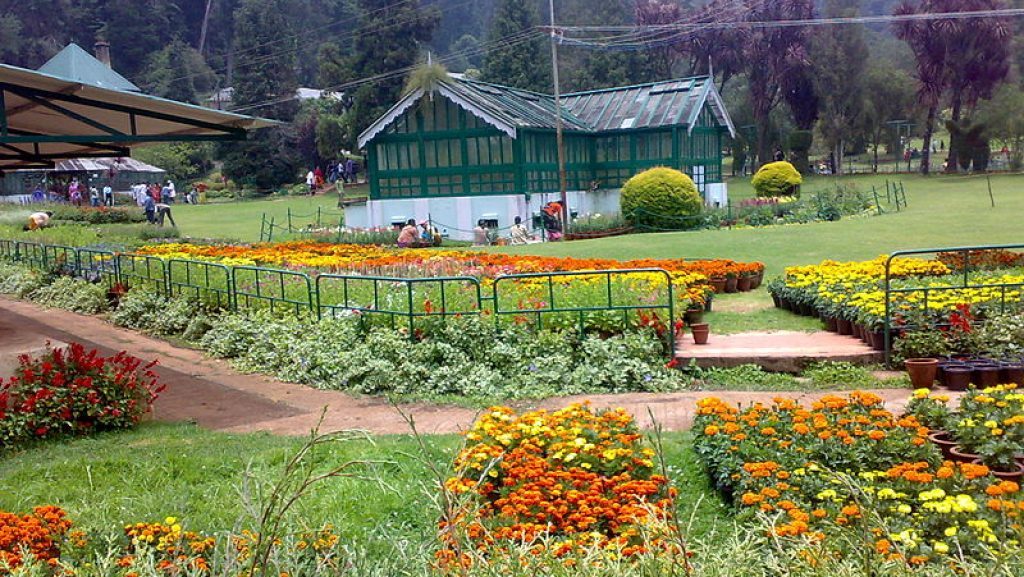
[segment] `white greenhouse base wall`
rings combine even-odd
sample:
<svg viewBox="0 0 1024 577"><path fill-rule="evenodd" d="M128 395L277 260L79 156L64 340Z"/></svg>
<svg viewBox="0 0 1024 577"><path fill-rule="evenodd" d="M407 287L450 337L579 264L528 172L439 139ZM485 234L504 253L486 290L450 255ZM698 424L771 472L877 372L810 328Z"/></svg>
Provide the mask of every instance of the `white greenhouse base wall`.
<svg viewBox="0 0 1024 577"><path fill-rule="evenodd" d="M456 240L473 240L473 230L478 220L496 220L502 236L507 236L507 230L513 223L515 216L520 216L527 228L532 230L532 217L537 214L546 203L559 200L559 193L531 194L529 200L523 194L484 196L374 200L347 206L345 210L345 227L356 229L390 227L397 223L403 223L412 218L418 222L430 219L443 235ZM591 191L571 191L567 193L570 212L582 217L592 215L615 215L619 213L619 189ZM728 198L726 184L709 184L706 188L709 206L724 206Z"/></svg>

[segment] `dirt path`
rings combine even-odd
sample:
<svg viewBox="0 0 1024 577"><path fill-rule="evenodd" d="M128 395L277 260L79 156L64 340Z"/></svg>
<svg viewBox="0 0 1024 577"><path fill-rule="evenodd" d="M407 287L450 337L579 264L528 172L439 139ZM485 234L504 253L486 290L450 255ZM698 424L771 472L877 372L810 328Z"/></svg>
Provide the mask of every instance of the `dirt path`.
<svg viewBox="0 0 1024 577"><path fill-rule="evenodd" d="M154 419L168 422L193 421L209 429L233 432L265 431L285 435L302 435L308 433L325 409L324 430L361 429L377 434L398 434L410 432L400 413L384 399L359 397L336 391L322 391L257 375L248 375L237 372L226 362L205 357L201 352L175 346L167 342L113 326L100 318L46 309L32 303L0 297L0 357L37 349L47 342L79 342L108 354L122 350L144 359L160 359L158 372L168 387L154 407ZM622 407L633 413L643 426L650 426L650 415L668 430L684 430L691 425L696 400L711 394L735 403L770 402L774 396L808 400L820 397L822 393L685 392L666 394L587 395L557 398L518 405L554 409L572 402L589 401L596 407ZM477 410L417 403L401 405L401 410L414 418L418 430L423 433L451 433L463 430L473 423ZM891 409L900 410L911 392L904 390L876 391L886 399Z"/></svg>

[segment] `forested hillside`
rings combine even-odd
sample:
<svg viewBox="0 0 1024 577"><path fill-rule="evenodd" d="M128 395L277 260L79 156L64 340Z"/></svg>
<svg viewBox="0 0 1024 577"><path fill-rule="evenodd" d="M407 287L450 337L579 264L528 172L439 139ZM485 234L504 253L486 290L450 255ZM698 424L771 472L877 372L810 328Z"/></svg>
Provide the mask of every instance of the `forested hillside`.
<svg viewBox="0 0 1024 577"><path fill-rule="evenodd" d="M151 94L197 103L224 86L233 88L232 110L278 119L287 123L251 142L217 151L227 173L262 189L290 179L300 166L310 166L354 148L357 135L399 98L412 70L427 61L489 81L547 93L552 90L550 45L541 28L549 23L548 0L0 0L0 60L34 69L71 41L90 49L99 38L110 42L114 68ZM729 24L864 15L892 15L895 11L936 12L994 10L1021 4L998 0L555 0L556 20L569 41L560 47L559 60L563 91L575 91L714 72L736 126L746 127L732 145L737 168L749 157L764 160L777 147L786 148L804 170L810 149L829 151L841 167L844 152L897 146L890 122L910 119L925 138L949 120L955 133L977 132L976 122L989 122L994 129L1007 123L992 119L1021 104L1018 90L997 90L1021 78L1021 19L957 20L941 23L734 28ZM338 99L299 103L294 96L301 85L343 93ZM663 27L660 33L627 28L636 24ZM603 32L576 28L594 26L626 27Z"/></svg>

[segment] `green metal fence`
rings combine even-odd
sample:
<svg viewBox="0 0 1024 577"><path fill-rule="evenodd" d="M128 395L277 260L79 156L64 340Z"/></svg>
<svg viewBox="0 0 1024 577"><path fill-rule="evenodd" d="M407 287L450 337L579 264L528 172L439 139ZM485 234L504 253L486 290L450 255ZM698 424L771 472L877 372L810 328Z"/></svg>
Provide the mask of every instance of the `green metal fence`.
<svg viewBox="0 0 1024 577"><path fill-rule="evenodd" d="M496 323L500 323L503 317L508 317L531 320L539 330L554 323L564 324L567 318L577 327L580 335L584 335L588 327L600 327L603 323L614 320L603 315L620 316L624 327L629 325L629 315L648 311L656 315L658 311L664 311L665 319L660 319L664 324L667 349L675 356L675 333L674 329L675 313L674 292L671 275L667 270L656 268L623 270L569 271L544 273L531 273L497 276L493 282L490 302ZM616 295L613 281L644 274L664 276L667 290L666 299L647 303L639 302L636 293ZM601 293L605 300L602 305L583 305L574 303L572 299L573 291L579 291L578 287L570 288L572 283L563 283L563 279L572 280L590 281L590 289ZM527 283L539 289L538 295L545 300L520 301L519 293L514 293L515 303L502 298L502 287L518 283Z"/></svg>
<svg viewBox="0 0 1024 577"><path fill-rule="evenodd" d="M576 271L506 275L497 277L486 292L479 278L468 276L409 278L330 274L311 276L303 272L252 266L229 266L218 263L179 259L163 260L154 256L0 240L0 258L45 271L64 265L69 272L112 287L119 284L127 288L144 287L162 296L193 298L208 306L231 310L271 309L314 318L335 317L345 310L361 315L363 322L380 317L391 328L408 328L411 337L416 335L417 323L427 318L446 319L458 316L493 314L496 324L523 317L539 328L554 326L576 327L581 335L616 320L629 327L632 315L650 314L663 326L668 350L674 353L675 302L671 274L663 269ZM664 278L666 294L640 302L635 292L618 290L630 276L654 274ZM531 284L542 300L526 303L517 301L521 294L502 290L514 284ZM585 291L595 292L600 296L589 295L585 305L576 299Z"/></svg>
<svg viewBox="0 0 1024 577"><path fill-rule="evenodd" d="M926 315L931 311L929 300L933 294L959 290L982 289L994 289L1000 291L999 312L1005 312L1010 304L1018 306L1024 305L1024 283L1012 283L982 284L972 281L971 255L975 253L998 250L1024 249L1024 243L1011 245L990 245L929 249L908 250L892 252L886 261L884 287L885 310L883 322L884 356L886 366L890 365L894 333L896 328L893 315L894 299L906 295L920 294L921 311ZM957 255L963 269L956 276L957 280L946 285L910 286L893 287L892 267L893 259L910 256L935 255L941 253L949 253ZM1016 300L1007 299L1007 292L1014 292L1018 294Z"/></svg>
<svg viewBox="0 0 1024 577"><path fill-rule="evenodd" d="M112 288L120 282L117 265L117 255L110 251L83 248L75 250L76 266L76 274L94 282L99 282L106 285L108 289Z"/></svg>
<svg viewBox="0 0 1024 577"><path fill-rule="evenodd" d="M231 269L225 265L211 262L177 259L172 259L165 262L167 292L169 296L190 296L207 306L229 309L233 308L233 298Z"/></svg>
<svg viewBox="0 0 1024 577"><path fill-rule="evenodd" d="M478 278L468 276L423 278L372 277L353 275L322 274L317 276L315 286L318 316L336 317L343 311L355 312L360 315L360 322L364 324L375 317L382 317L391 328L397 329L400 323L408 328L410 335L415 334L417 319L432 317L444 320L450 317L476 315L481 314L482 290Z"/></svg>
<svg viewBox="0 0 1024 577"><path fill-rule="evenodd" d="M146 255L126 254L117 254L116 264L119 282L127 288L145 287L161 295L167 295L167 281L166 266L163 260L156 257Z"/></svg>
<svg viewBox="0 0 1024 577"><path fill-rule="evenodd" d="M251 266L231 266L231 292L235 309L253 309L268 308L272 311L294 310L297 315L316 314L312 282L308 274L300 272Z"/></svg>

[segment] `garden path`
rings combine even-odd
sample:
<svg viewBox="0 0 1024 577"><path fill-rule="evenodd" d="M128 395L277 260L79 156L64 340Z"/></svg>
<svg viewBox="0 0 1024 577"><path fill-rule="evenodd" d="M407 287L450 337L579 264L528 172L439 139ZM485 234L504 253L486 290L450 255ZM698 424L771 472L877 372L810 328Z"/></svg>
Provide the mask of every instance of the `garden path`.
<svg viewBox="0 0 1024 577"><path fill-rule="evenodd" d="M323 430L360 429L379 434L400 434L409 432L409 427L397 409L383 399L354 396L338 391L322 391L261 376L238 373L226 362L205 357L201 352L111 325L101 318L45 309L32 303L0 297L0 358L39 349L46 342L78 342L110 354L123 349L143 359L160 358L159 374L168 387L154 407L155 420L173 422L192 420L206 428L231 432L267 432L285 435L307 434L325 410ZM549 399L533 403L518 403L519 407L559 408L571 402L590 401L594 407L622 407L634 414L642 426L650 426L652 418L668 430L684 430L692 424L695 401L710 394L734 403L769 402L774 396L808 400L818 398L826 393L718 392L692 392L659 394L585 395ZM473 421L478 411L457 407L414 403L401 406L401 411L412 417L420 433L452 433L466 429ZM909 397L910 390L878 390L891 409L899 411Z"/></svg>
<svg viewBox="0 0 1024 577"><path fill-rule="evenodd" d="M696 346L687 334L678 340L676 356L684 365L694 359L700 367L733 367L746 364L757 364L768 370L782 372L798 372L810 362L819 361L845 361L864 365L882 362L882 355L856 338L823 331L809 333L792 331L760 331L726 335L711 334L707 344Z"/></svg>

